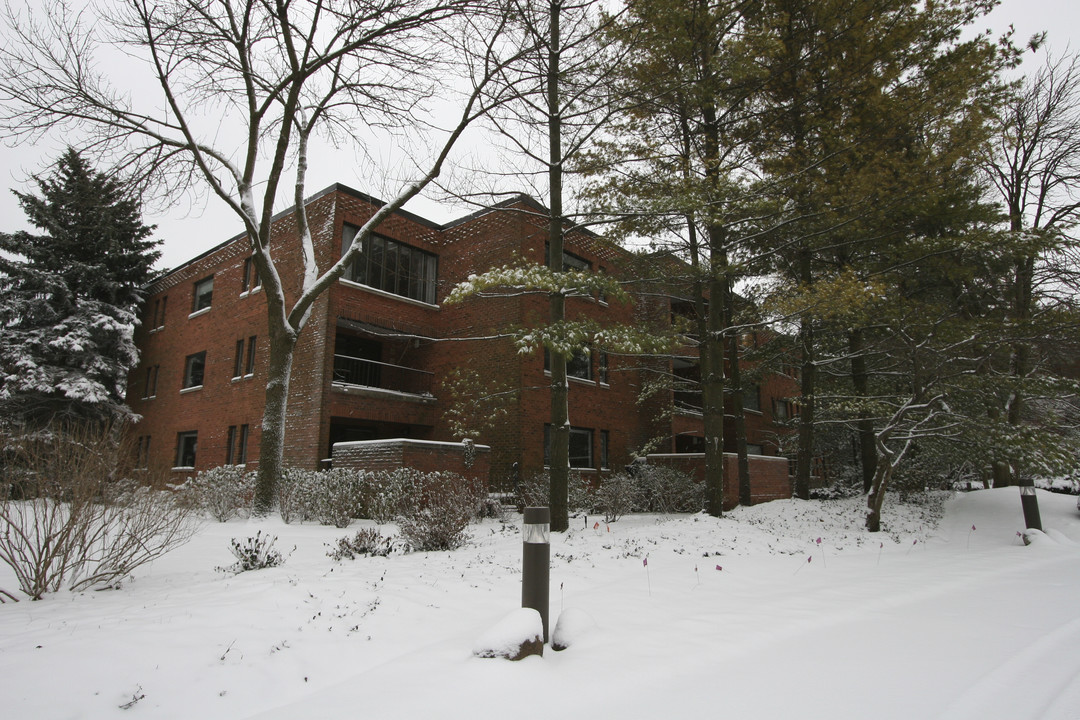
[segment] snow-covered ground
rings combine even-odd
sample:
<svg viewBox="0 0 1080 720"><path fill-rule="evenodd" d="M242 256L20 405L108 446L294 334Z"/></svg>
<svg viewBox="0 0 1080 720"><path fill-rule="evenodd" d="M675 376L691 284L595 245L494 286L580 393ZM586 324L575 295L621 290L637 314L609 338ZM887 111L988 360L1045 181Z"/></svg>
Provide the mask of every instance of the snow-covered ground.
<svg viewBox="0 0 1080 720"><path fill-rule="evenodd" d="M55 594L42 601L0 605L0 711L5 718L372 718L676 718L680 717L918 719L937 718L1075 720L1080 717L1080 520L1075 497L1039 492L1045 535L1024 546L1019 493L1013 488L966 493L949 499L939 524L940 504L885 505L886 532L872 536L861 529L861 501L780 501L736 511L720 520L702 516L633 516L608 525L577 517L570 532L552 536L551 621L573 608L577 627L571 648L516 662L472 657L474 642L520 604L521 517L473 526L473 542L462 550L335 562L326 557L327 545L348 532L311 524L286 526L272 520L208 524L193 542L158 561L118 591ZM258 529L275 533L281 550L297 547L282 567L233 575L214 571L230 563L229 538L253 536ZM0 587L16 590L7 567L0 569Z"/></svg>

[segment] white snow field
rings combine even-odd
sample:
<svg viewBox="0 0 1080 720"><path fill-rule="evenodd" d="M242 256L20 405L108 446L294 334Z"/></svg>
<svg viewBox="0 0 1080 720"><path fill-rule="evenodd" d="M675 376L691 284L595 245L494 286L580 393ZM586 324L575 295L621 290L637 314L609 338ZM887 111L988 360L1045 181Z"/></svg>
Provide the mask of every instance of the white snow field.
<svg viewBox="0 0 1080 720"><path fill-rule="evenodd" d="M715 519L704 516L632 516L606 526L600 518L575 518L570 532L551 537L551 628L562 609L574 609L572 646L518 662L473 657L474 642L520 604L521 516L473 526L473 543L459 551L331 561L325 545L350 532L311 524L285 526L276 520L209 523L192 542L141 571L119 591L53 594L43 601L0 604L0 715L19 720L82 718L272 719L391 718L616 718L860 719L1077 720L1080 716L1080 516L1073 496L1038 493L1045 533L1025 547L1018 533L1024 524L1016 487L949 496L939 525L933 501L918 505L885 504L885 533L870 535L861 528L862 500L772 502ZM229 538L253 536L257 529L277 534L279 549L296 548L282 567L233 575L214 571L230 563ZM0 587L15 592L13 574L0 568Z"/></svg>

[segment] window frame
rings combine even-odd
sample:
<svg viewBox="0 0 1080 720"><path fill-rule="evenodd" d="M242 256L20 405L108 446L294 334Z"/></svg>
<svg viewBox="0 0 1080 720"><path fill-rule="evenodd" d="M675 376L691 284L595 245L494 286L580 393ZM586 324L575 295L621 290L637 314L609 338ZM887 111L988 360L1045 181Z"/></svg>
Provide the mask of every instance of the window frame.
<svg viewBox="0 0 1080 720"><path fill-rule="evenodd" d="M184 366L184 371L182 383L182 390L190 390L202 387L205 380L206 362L206 350L186 356ZM195 367L198 367L198 383L194 382Z"/></svg>
<svg viewBox="0 0 1080 720"><path fill-rule="evenodd" d="M566 373L568 378L591 382L593 381L592 364L592 351L588 348L582 348L574 353L566 362ZM550 374L551 368L551 354L549 349L544 347L544 371ZM574 373L576 367L580 373L580 368L584 368L585 375Z"/></svg>
<svg viewBox="0 0 1080 720"><path fill-rule="evenodd" d="M174 468L178 469L183 468L189 468L194 469L197 459L198 430L192 430L190 431L182 431L177 433L177 442ZM186 465L183 461L188 458L188 452L190 452L191 463ZM192 444L189 451L187 447L187 440Z"/></svg>
<svg viewBox="0 0 1080 720"><path fill-rule="evenodd" d="M146 400L155 398L160 365L147 366L142 399Z"/></svg>
<svg viewBox="0 0 1080 720"><path fill-rule="evenodd" d="M214 275L211 275L193 283L193 289L192 306L191 315L208 310L212 307L214 278ZM205 287L201 292L200 287Z"/></svg>
<svg viewBox="0 0 1080 720"><path fill-rule="evenodd" d="M347 268L343 279L382 292L424 304L435 305L437 300L439 255L378 233L371 233L366 237L364 246ZM349 223L344 223L342 233L342 256L349 251L360 228Z"/></svg>
<svg viewBox="0 0 1080 720"><path fill-rule="evenodd" d="M569 440L570 458L570 470L595 470L594 429L571 426ZM586 438L587 455L586 464L575 464L574 437ZM545 466L550 467L551 431L551 424L544 423L544 448L543 457Z"/></svg>
<svg viewBox="0 0 1080 720"><path fill-rule="evenodd" d="M241 338L235 341L234 360L234 366L232 378L234 380L240 379L243 374L244 358L245 340Z"/></svg>
<svg viewBox="0 0 1080 720"><path fill-rule="evenodd" d="M253 335L248 338L248 345L246 354L246 358L244 366L245 373L244 374L245 377L253 377L254 371L256 353L257 335Z"/></svg>
<svg viewBox="0 0 1080 720"><path fill-rule="evenodd" d="M246 465L247 460L246 458L248 445L249 431L249 424L243 424L241 425L229 425L227 434L226 453L225 465Z"/></svg>
<svg viewBox="0 0 1080 720"><path fill-rule="evenodd" d="M262 281L252 255L245 258L243 262L241 284L241 294L252 293L262 288Z"/></svg>

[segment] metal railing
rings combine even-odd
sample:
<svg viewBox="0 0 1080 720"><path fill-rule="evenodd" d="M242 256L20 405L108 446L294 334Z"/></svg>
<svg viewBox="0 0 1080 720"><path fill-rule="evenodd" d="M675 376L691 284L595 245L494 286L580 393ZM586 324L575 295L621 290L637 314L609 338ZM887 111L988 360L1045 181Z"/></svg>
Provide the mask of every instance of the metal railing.
<svg viewBox="0 0 1080 720"><path fill-rule="evenodd" d="M359 358L334 354L334 382L383 389L417 395L431 396L431 391L433 373L406 367Z"/></svg>

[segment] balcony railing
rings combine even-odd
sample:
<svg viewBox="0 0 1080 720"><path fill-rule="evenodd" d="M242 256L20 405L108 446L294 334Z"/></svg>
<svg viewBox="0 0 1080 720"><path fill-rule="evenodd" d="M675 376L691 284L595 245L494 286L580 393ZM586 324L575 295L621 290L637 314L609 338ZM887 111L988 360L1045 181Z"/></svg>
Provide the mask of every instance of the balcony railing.
<svg viewBox="0 0 1080 720"><path fill-rule="evenodd" d="M433 373L406 367L359 358L335 354L334 359L334 382L381 389L417 395L430 396Z"/></svg>

